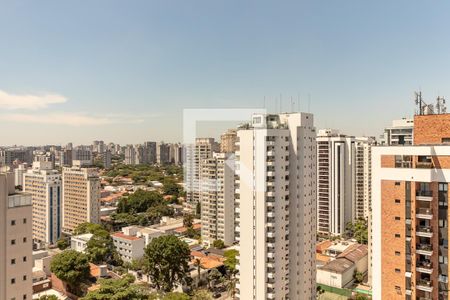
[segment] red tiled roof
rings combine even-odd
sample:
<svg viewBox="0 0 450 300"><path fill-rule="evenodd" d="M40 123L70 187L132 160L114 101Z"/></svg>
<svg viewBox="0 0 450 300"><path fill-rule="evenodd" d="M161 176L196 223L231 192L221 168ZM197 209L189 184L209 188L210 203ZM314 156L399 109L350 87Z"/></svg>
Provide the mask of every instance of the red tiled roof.
<svg viewBox="0 0 450 300"><path fill-rule="evenodd" d="M120 232L117 232L112 235L115 237L116 237L129 240L137 240L141 239L139 237L126 235Z"/></svg>

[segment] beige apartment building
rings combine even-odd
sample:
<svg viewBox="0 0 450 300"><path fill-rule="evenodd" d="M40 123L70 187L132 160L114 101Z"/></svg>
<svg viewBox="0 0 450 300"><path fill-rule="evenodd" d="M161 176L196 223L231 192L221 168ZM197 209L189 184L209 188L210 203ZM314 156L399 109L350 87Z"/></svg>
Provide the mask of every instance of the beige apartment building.
<svg viewBox="0 0 450 300"><path fill-rule="evenodd" d="M212 245L215 240L222 240L227 245L232 245L234 242L234 232L235 228L234 219L234 195L235 191L234 184L234 172L235 162L233 154L221 153L214 153L212 158L207 159L203 161L200 172L201 192L200 192L202 228L201 232L203 242L208 245Z"/></svg>
<svg viewBox="0 0 450 300"><path fill-rule="evenodd" d="M62 177L63 198L62 199L63 206L62 223L62 232L70 234L80 224L86 222L99 223L99 215L100 205L99 201L100 195L100 182L97 169L91 168L71 167L73 168L63 168Z"/></svg>
<svg viewBox="0 0 450 300"><path fill-rule="evenodd" d="M32 195L33 211L33 241L39 248L46 245L55 244L60 237L62 225L61 222L62 191L61 176L58 171L51 168L51 165L39 162L34 162L32 169L27 171L23 176L23 190Z"/></svg>
<svg viewBox="0 0 450 300"><path fill-rule="evenodd" d="M234 153L237 149L236 145L237 137L237 130L235 129L230 129L221 135L220 150L221 152L226 153Z"/></svg>
<svg viewBox="0 0 450 300"><path fill-rule="evenodd" d="M9 300L13 300L32 299L32 208L31 195L24 193L19 193L15 191L14 180L14 173L0 173L0 299Z"/></svg>
<svg viewBox="0 0 450 300"><path fill-rule="evenodd" d="M372 187L372 254L372 280L374 299L418 299L422 300L433 299L449 299L448 286L448 221L449 217L448 204L448 184L450 180L450 114L432 114L428 115L417 115L414 119L414 130L413 145L381 147L374 147L372 159L373 180Z"/></svg>

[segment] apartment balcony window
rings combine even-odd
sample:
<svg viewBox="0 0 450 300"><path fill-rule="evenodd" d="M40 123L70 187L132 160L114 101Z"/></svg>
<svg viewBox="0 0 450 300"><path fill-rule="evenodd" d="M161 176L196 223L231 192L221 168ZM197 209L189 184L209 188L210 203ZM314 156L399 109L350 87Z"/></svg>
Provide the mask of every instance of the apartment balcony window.
<svg viewBox="0 0 450 300"><path fill-rule="evenodd" d="M416 168L423 168L428 169L433 168L432 156L418 156L416 166Z"/></svg>

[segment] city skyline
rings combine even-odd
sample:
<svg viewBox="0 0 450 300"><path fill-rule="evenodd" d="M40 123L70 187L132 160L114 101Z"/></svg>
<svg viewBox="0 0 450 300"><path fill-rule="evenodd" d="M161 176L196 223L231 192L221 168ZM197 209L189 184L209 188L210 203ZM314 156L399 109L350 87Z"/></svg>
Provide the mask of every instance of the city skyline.
<svg viewBox="0 0 450 300"><path fill-rule="evenodd" d="M289 2L279 5L268 2L199 2L194 7L191 3L177 2L137 1L131 5L127 3L98 1L86 8L73 2L55 3L51 1L36 3L26 1L4 4L0 16L0 34L9 45L0 49L2 68L0 75L0 120L2 144L63 144L70 141L78 144L100 139L126 144L152 139L173 142L182 140L182 111L187 108L261 108L265 106L270 112L279 113L280 96L283 104L281 111L298 111L298 97L301 111L315 113L317 128L336 128L349 135L368 135L378 137L391 120L413 116L413 91L422 90L427 101L432 103L438 95L450 96L450 88L445 88L450 77L444 70L449 67L450 43L444 39L448 32L446 24L450 3L438 3L432 6L416 1L383 1L367 4L350 1L343 3L319 3ZM350 113L353 118L341 118Z"/></svg>

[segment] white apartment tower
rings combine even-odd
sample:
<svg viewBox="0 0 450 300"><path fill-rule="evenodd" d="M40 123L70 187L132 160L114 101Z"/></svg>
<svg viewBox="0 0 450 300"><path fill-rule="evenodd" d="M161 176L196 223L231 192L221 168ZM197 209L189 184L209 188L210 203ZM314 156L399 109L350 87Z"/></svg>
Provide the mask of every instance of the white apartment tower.
<svg viewBox="0 0 450 300"><path fill-rule="evenodd" d="M238 297L243 300L278 299L315 299L316 283L315 243L316 239L316 136L313 120L313 115L308 113L287 113L276 115L253 115L251 123L240 127L237 134L238 136L236 158L236 239L240 241L239 252Z"/></svg>
<svg viewBox="0 0 450 300"><path fill-rule="evenodd" d="M32 209L31 196L24 193L16 193L14 185L14 173L2 173L0 172L0 299L10 300L11 299L32 299L32 238Z"/></svg>
<svg viewBox="0 0 450 300"><path fill-rule="evenodd" d="M206 159L212 157L213 153L219 151L219 146L214 140L214 138L197 138L194 145L186 145L186 160L184 164L185 180L185 187L187 194L187 201L193 203L198 203L200 199L200 170L202 162Z"/></svg>
<svg viewBox="0 0 450 300"><path fill-rule="evenodd" d="M201 187L200 198L201 203L202 237L203 242L210 245L216 240L222 240L227 245L232 245L234 242L234 232L235 228L234 219L234 195L235 191L234 184L235 164L234 155L223 153L214 153L212 158L207 159L203 161L200 172L200 182Z"/></svg>
<svg viewBox="0 0 450 300"><path fill-rule="evenodd" d="M400 145L412 145L413 143L414 119L410 118L404 118L392 121L392 125L384 129L384 133L382 137L382 143L386 145L393 145L391 146Z"/></svg>
<svg viewBox="0 0 450 300"><path fill-rule="evenodd" d="M35 243L41 246L55 244L61 235L62 223L61 224L62 191L61 176L58 171L44 166L45 164L41 167L41 163L35 162L32 169L28 170L24 175L24 184L23 186L24 192L31 194L33 206L33 239Z"/></svg>
<svg viewBox="0 0 450 300"><path fill-rule="evenodd" d="M317 218L318 232L326 234L337 235L342 235L345 231L346 224L360 218L367 218L370 199L370 149L372 142L372 138L356 138L352 136L341 135L337 130L325 129L327 130L319 130L317 141Z"/></svg>
<svg viewBox="0 0 450 300"><path fill-rule="evenodd" d="M100 223L99 214L100 206L99 202L100 194L100 182L97 169L93 168L87 168L74 167L70 168L63 168L62 177L63 198L62 231L69 234L80 224L85 222L96 223Z"/></svg>

